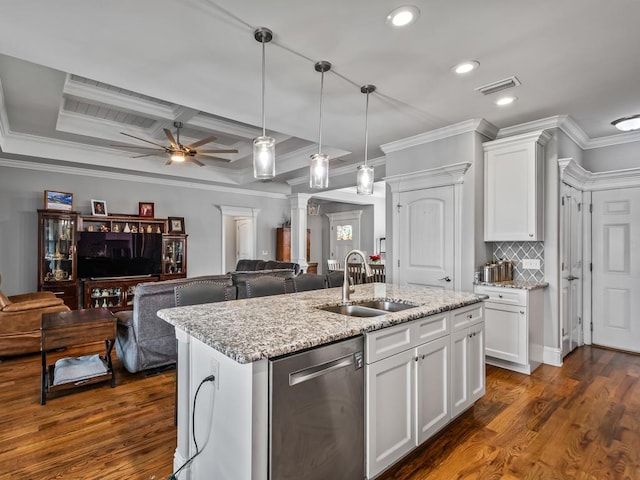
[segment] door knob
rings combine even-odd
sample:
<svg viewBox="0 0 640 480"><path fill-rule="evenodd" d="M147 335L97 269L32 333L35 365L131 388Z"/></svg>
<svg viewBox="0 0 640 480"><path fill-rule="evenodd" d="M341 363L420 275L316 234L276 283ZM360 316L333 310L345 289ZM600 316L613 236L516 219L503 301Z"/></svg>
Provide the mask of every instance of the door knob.
<svg viewBox="0 0 640 480"><path fill-rule="evenodd" d="M439 280L447 282L451 282L451 278L449 276L445 276L445 277L439 279Z"/></svg>
<svg viewBox="0 0 640 480"><path fill-rule="evenodd" d="M568 281L572 281L578 279L579 279L579 277L571 275L570 274L567 278Z"/></svg>

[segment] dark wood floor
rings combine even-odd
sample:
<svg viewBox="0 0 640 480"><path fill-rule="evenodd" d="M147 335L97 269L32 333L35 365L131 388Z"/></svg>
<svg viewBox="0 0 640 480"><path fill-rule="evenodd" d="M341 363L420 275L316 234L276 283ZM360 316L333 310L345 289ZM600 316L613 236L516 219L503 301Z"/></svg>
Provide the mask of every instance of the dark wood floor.
<svg viewBox="0 0 640 480"><path fill-rule="evenodd" d="M383 480L462 479L572 479L595 480L606 479L639 480L640 473L640 356L584 346L568 357L563 368L544 366L527 376L492 367L487 368L487 394L476 405L443 431L379 478ZM107 385L49 400L44 407L39 404L40 355L8 359L0 365L0 479L93 479L162 480L171 473L176 434L173 424L175 372L171 371L152 376L129 375L117 364L118 387L112 389ZM60 354L65 356L82 352L68 351Z"/></svg>

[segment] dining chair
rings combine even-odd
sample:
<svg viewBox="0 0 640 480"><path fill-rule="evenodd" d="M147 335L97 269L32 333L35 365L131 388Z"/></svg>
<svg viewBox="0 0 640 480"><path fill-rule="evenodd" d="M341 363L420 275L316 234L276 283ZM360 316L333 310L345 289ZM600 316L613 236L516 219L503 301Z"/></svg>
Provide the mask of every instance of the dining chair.
<svg viewBox="0 0 640 480"><path fill-rule="evenodd" d="M364 270L362 264L358 263L348 263L347 267L348 275L352 280L354 285L360 284L364 283L365 279Z"/></svg>
<svg viewBox="0 0 640 480"><path fill-rule="evenodd" d="M373 274L372 277L367 279L367 283L373 283L377 282L384 283L386 282L385 264L369 264Z"/></svg>
<svg viewBox="0 0 640 480"><path fill-rule="evenodd" d="M331 260L327 260L328 272L337 271L339 271L343 269L342 265L341 264L338 260L333 260L329 259Z"/></svg>

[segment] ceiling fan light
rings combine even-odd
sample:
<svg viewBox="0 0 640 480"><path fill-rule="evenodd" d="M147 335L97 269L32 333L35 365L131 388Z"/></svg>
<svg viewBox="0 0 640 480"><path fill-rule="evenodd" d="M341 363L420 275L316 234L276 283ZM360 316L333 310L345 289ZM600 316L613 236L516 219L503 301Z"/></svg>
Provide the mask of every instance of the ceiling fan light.
<svg viewBox="0 0 640 480"><path fill-rule="evenodd" d="M312 155L311 154L310 171L310 188L319 189L324 189L328 187L329 173L329 155L321 153L317 153Z"/></svg>
<svg viewBox="0 0 640 480"><path fill-rule="evenodd" d="M630 131L640 129L640 113L635 115L621 118L613 121L612 124L614 126L618 129L622 131Z"/></svg>
<svg viewBox="0 0 640 480"><path fill-rule="evenodd" d="M253 155L254 177L257 179L269 179L275 177L275 139L267 136L261 136L254 139L253 146Z"/></svg>
<svg viewBox="0 0 640 480"><path fill-rule="evenodd" d="M180 151L176 151L171 154L171 161L174 162L184 162L185 160L185 156L184 152Z"/></svg>
<svg viewBox="0 0 640 480"><path fill-rule="evenodd" d="M368 165L363 164L357 167L357 178L356 182L357 194L362 195L373 195L374 173L374 168Z"/></svg>

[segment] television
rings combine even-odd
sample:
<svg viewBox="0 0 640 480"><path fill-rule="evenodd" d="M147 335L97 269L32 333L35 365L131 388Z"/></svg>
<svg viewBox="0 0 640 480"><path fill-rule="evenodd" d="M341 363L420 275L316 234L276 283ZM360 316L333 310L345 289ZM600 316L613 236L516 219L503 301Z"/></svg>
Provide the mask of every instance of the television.
<svg viewBox="0 0 640 480"><path fill-rule="evenodd" d="M152 275L158 275L162 273L162 234L154 233L95 232L79 232L77 244L77 272L79 278L95 278Z"/></svg>

